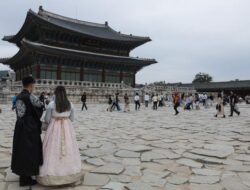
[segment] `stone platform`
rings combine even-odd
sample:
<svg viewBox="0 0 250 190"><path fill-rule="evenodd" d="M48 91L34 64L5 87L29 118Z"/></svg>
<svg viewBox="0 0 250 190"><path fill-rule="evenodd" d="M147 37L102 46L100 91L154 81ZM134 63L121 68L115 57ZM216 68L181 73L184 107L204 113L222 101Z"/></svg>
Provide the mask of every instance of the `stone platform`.
<svg viewBox="0 0 250 190"><path fill-rule="evenodd" d="M131 190L250 190L250 107L244 104L240 105L241 115L226 119L218 118L214 118L215 108L206 109L202 109L198 111L181 111L180 115L174 117L172 107L168 107L160 108L158 112L143 107L139 112L134 111L132 104L130 113L116 112L106 112L107 105L101 104L90 104L88 111L80 112L80 105L76 105L76 118L74 124L81 153L83 166L82 167L83 179L75 186L50 188L48 187L34 186L33 190L48 190L52 189L73 190L94 190L99 189L122 190L126 189ZM23 190L26 188L19 188L15 177L8 170L10 163L13 131L15 120L15 116L14 112L10 111L10 106L4 104L2 114L0 114L0 190ZM229 113L229 108L226 106L226 113Z"/></svg>

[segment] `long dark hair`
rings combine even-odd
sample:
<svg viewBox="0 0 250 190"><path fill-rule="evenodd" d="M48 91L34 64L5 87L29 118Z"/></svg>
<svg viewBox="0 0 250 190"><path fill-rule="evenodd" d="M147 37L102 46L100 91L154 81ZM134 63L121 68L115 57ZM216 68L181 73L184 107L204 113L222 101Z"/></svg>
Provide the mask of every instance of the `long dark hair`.
<svg viewBox="0 0 250 190"><path fill-rule="evenodd" d="M66 112L64 111L69 111L71 109L71 105L70 102L67 97L66 90L63 86L57 86L54 93L55 95L55 99L56 111L59 113Z"/></svg>

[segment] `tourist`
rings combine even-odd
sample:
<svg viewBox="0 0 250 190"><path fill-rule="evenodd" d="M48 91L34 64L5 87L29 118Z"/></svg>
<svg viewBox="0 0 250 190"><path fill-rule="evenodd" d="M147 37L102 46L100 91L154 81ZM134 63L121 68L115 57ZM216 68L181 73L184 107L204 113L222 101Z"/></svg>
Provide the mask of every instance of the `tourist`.
<svg viewBox="0 0 250 190"><path fill-rule="evenodd" d="M115 96L114 100L113 98L113 103L111 109L112 110L116 109L114 108L116 107L118 112L119 111L121 110L119 103L120 102L119 97L119 93L116 93Z"/></svg>
<svg viewBox="0 0 250 190"><path fill-rule="evenodd" d="M140 108L140 98L138 93L137 92L134 98L135 106L135 110L139 110Z"/></svg>
<svg viewBox="0 0 250 190"><path fill-rule="evenodd" d="M153 95L152 99L153 103L153 110L157 110L158 108L158 94L154 95Z"/></svg>
<svg viewBox="0 0 250 190"><path fill-rule="evenodd" d="M149 94L147 92L144 97L145 108L146 107L147 109L149 102Z"/></svg>
<svg viewBox="0 0 250 190"><path fill-rule="evenodd" d="M238 98L235 93L234 94L231 90L230 95L229 101L230 105L230 113L229 117L232 117L234 112L238 114L239 117L240 113L237 109Z"/></svg>
<svg viewBox="0 0 250 190"><path fill-rule="evenodd" d="M200 104L199 106L200 102L199 95L198 93L195 93L194 99L195 107L196 110L200 110Z"/></svg>
<svg viewBox="0 0 250 190"><path fill-rule="evenodd" d="M86 100L87 100L86 92L84 92L81 98L82 106L82 110L81 108L82 112L84 108L87 110Z"/></svg>
<svg viewBox="0 0 250 190"><path fill-rule="evenodd" d="M162 94L158 96L158 100L159 104L158 107L163 107L163 95Z"/></svg>
<svg viewBox="0 0 250 190"><path fill-rule="evenodd" d="M129 104L130 103L129 100L129 95L128 97L127 93L125 93L124 98L124 102L125 104L124 108L124 112L129 112L130 111Z"/></svg>
<svg viewBox="0 0 250 190"><path fill-rule="evenodd" d="M48 126L43 142L43 147L44 163L40 169L40 173L36 180L42 185L47 186L57 186L69 184L72 184L80 180L82 175L81 172L81 160L78 146L74 129L72 125L74 118L74 109L73 104L69 101L67 97L65 88L62 86L58 86L55 90L55 100L50 102L46 112L45 118L45 122Z"/></svg>
<svg viewBox="0 0 250 190"><path fill-rule="evenodd" d="M185 107L184 105L184 110L191 110L193 107L193 97L191 93L187 99Z"/></svg>
<svg viewBox="0 0 250 190"><path fill-rule="evenodd" d="M225 115L224 109L224 105L223 98L221 93L219 93L217 99L217 103L216 107L217 113L215 116L215 117L219 117L217 116L222 115L223 118L227 117Z"/></svg>
<svg viewBox="0 0 250 190"><path fill-rule="evenodd" d="M179 113L178 108L180 105L180 101L181 101L180 97L178 93L176 93L173 95L173 99L174 103L173 101L174 105L175 115L178 115Z"/></svg>
<svg viewBox="0 0 250 190"><path fill-rule="evenodd" d="M107 109L107 111L108 111L112 112L113 98L112 94L111 96L110 94L108 98L108 103L109 105Z"/></svg>
<svg viewBox="0 0 250 190"><path fill-rule="evenodd" d="M30 177L39 175L39 168L43 162L42 150L41 131L41 124L40 119L42 115L43 109L43 104L37 97L32 94L34 87L35 81L33 77L29 76L22 79L23 88L22 92L17 96L16 101L16 109L17 119L15 127L13 142L13 148L11 166L11 170L16 174L20 176L20 180L19 182L20 186L31 186L36 184L37 182Z"/></svg>

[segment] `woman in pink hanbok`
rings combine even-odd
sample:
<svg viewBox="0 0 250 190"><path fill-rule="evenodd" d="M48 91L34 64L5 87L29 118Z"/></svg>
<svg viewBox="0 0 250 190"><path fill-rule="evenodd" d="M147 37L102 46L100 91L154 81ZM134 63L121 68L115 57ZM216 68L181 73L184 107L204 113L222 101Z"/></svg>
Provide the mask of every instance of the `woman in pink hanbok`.
<svg viewBox="0 0 250 190"><path fill-rule="evenodd" d="M43 165L40 169L40 173L36 180L42 185L47 186L57 186L71 184L76 182L81 179L81 160L78 146L77 144L75 132L71 122L73 121L74 117L74 110L73 106L69 101L67 97L65 88L61 86L58 86L55 91L55 99L48 105L47 110L45 116L45 122L48 126L44 139L43 144L43 151L44 161Z"/></svg>

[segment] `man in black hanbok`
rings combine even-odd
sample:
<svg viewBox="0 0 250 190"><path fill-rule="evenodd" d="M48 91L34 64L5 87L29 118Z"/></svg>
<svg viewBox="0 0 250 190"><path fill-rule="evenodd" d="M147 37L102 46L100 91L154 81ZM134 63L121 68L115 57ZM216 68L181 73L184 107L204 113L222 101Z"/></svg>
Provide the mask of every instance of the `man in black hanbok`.
<svg viewBox="0 0 250 190"><path fill-rule="evenodd" d="M35 185L37 182L30 177L39 175L39 168L43 162L42 148L41 133L41 125L40 118L42 114L43 110L43 105L37 97L32 94L34 88L35 80L30 75L22 80L23 85L23 89L21 93L17 96L16 103L16 109L17 119L15 127L13 142L13 148L11 166L12 172L20 176L20 186L28 186Z"/></svg>

